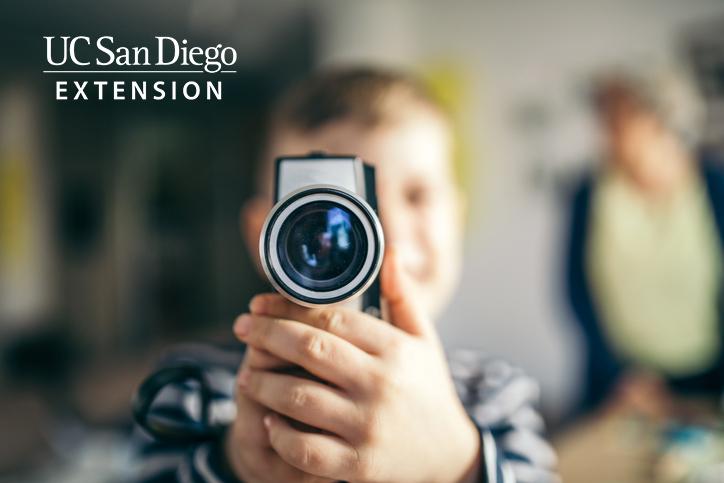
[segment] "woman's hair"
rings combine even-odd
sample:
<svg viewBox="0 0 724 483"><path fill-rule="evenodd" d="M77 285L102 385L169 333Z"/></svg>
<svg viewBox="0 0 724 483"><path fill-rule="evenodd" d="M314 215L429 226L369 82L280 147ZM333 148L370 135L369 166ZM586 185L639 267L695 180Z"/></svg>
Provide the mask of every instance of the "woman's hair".
<svg viewBox="0 0 724 483"><path fill-rule="evenodd" d="M692 74L682 62L669 61L660 63L642 62L633 65L617 67L597 76L592 83L591 96L592 104L600 115L610 99L624 96L641 108L653 114L668 128L690 147L694 148L701 139L705 114L704 103Z"/></svg>

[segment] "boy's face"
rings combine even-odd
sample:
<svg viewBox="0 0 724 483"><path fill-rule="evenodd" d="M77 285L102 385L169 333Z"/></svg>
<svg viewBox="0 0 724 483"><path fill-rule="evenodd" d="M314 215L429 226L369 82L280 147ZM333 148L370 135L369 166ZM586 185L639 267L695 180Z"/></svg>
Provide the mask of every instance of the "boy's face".
<svg viewBox="0 0 724 483"><path fill-rule="evenodd" d="M395 247L410 278L414 297L432 317L436 316L448 301L457 281L462 254L462 199L453 179L450 143L448 132L439 119L428 112L415 117L372 129L364 128L350 121L335 122L312 133L303 134L292 132L279 133L271 144L270 158L285 155L305 154L315 150L335 154L355 154L376 167L378 206L387 244ZM256 255L261 225L271 205L271 200L256 200L244 210L244 229L250 250Z"/></svg>

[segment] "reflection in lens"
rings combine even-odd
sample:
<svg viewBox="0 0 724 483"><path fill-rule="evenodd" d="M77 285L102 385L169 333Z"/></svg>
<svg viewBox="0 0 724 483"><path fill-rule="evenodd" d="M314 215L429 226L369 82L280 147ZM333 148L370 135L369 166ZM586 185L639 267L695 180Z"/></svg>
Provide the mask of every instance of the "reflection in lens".
<svg viewBox="0 0 724 483"><path fill-rule="evenodd" d="M363 228L358 218L344 207L328 201L317 201L304 206L295 211L286 221L280 232L279 243L280 260L288 275L297 283L310 289L321 290L333 290L350 282L360 270L366 254L367 246Z"/></svg>

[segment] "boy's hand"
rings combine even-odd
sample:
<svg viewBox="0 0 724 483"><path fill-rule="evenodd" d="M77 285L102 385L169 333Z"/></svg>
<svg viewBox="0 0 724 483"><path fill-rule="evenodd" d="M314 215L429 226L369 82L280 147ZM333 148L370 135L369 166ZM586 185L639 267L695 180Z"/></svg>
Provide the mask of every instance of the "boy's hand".
<svg viewBox="0 0 724 483"><path fill-rule="evenodd" d="M240 372L239 382L242 393L271 410L264 418L271 445L282 459L305 473L344 481L457 482L476 479L479 460L479 437L454 391L442 349L431 323L420 313L407 296L403 276L393 253L388 253L382 275L382 290L388 304L392 325L360 312L337 307L317 309L302 308L275 294L260 295L251 302L252 313L241 316L234 325L237 336L249 345L252 362ZM319 382L268 370L281 360L299 365L323 382ZM287 417L322 431L305 432L290 424Z"/></svg>
<svg viewBox="0 0 724 483"><path fill-rule="evenodd" d="M245 483L276 483L280 482L303 483L329 482L329 479L307 474L285 462L270 445L268 433L263 423L263 417L269 410L246 396L240 393L236 396L237 408L237 417L229 429L225 442L225 452L228 464L236 476ZM251 354L247 353L240 372L255 358Z"/></svg>

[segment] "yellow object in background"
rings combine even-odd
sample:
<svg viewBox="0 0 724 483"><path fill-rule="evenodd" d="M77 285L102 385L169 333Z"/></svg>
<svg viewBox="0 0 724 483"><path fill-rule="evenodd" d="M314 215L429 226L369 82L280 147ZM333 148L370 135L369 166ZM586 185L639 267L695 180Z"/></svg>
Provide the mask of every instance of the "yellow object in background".
<svg viewBox="0 0 724 483"><path fill-rule="evenodd" d="M467 125L465 118L468 114L465 109L470 105L471 95L471 90L463 68L447 62L445 63L432 64L422 69L420 74L433 94L447 110L453 123L454 147L453 157L456 178L465 191L469 193L472 187L470 183L475 179L474 172L474 166L471 159L471 146L462 126Z"/></svg>
<svg viewBox="0 0 724 483"><path fill-rule="evenodd" d="M49 212L50 208L47 179L50 174L44 165L42 157L41 114L33 93L28 87L21 84L12 84L0 91L0 322L0 333L40 322L49 312L51 301L51 282L53 267L53 255Z"/></svg>
<svg viewBox="0 0 724 483"><path fill-rule="evenodd" d="M27 252L30 233L28 222L31 216L28 197L30 196L28 166L21 161L22 157L16 154L0 153L0 266L4 270L13 271L14 265L21 264L23 259L28 256Z"/></svg>

